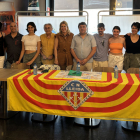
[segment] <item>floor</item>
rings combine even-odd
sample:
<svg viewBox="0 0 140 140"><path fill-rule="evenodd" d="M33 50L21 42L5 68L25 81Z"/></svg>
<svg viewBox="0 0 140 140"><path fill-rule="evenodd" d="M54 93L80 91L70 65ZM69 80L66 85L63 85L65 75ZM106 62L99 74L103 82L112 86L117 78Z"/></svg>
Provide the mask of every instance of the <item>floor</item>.
<svg viewBox="0 0 140 140"><path fill-rule="evenodd" d="M101 120L101 122L99 126L95 128L83 127L75 124L74 122L74 118L64 117L62 117L58 116L57 120L53 123L44 123L46 124L36 123L31 121L31 113L21 112L15 116L8 120L0 120L0 140L51 140L140 140L140 132L137 132L127 131L121 128L121 126L120 121L113 121Z"/></svg>
<svg viewBox="0 0 140 140"><path fill-rule="evenodd" d="M140 132L130 131L125 130L121 127L121 123L120 121L102 120L99 126L94 128L80 126L74 123L74 118L58 116L58 117L55 122L51 123L43 123L45 124L33 122L31 120L32 113L23 112L19 112L19 113L10 119L8 120L1 120L0 118L0 140L140 140ZM1 97L0 99L0 111L1 109Z"/></svg>

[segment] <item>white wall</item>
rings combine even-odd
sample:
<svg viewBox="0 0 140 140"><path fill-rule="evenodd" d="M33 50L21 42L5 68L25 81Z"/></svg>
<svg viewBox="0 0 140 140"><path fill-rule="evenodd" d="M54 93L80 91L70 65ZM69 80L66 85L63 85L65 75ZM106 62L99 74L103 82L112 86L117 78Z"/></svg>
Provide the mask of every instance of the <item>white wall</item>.
<svg viewBox="0 0 140 140"><path fill-rule="evenodd" d="M60 22L65 21L63 20L67 21L70 31L75 34L75 35L79 33L78 26L79 23L82 22L86 22L86 18L85 16L81 16L73 17L75 16L67 17L57 17L53 16L55 17L43 16L18 16L18 20L19 32L24 35L28 34L28 32L26 30L27 26L26 28L28 22L34 22L36 24L37 30L36 35L40 36L40 35L44 33L44 24L49 23L51 23L53 27L54 32L57 33L59 32L59 26Z"/></svg>
<svg viewBox="0 0 140 140"><path fill-rule="evenodd" d="M133 22L140 22L140 15L122 15L124 16L120 15L111 15L109 16L102 16L102 21L105 25L106 31L106 33L112 33L112 30L114 26L119 26L121 29L121 33L119 34L124 35L127 33L130 33L131 31L131 26Z"/></svg>

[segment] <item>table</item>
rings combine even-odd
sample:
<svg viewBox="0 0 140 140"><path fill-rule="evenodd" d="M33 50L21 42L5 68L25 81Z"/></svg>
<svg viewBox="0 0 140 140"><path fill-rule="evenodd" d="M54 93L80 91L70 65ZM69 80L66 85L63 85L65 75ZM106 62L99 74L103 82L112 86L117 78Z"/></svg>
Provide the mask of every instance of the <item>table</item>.
<svg viewBox="0 0 140 140"><path fill-rule="evenodd" d="M28 69L14 76L8 78L8 111L22 111L38 113L45 114L55 115L84 118L91 118L111 120L130 121L140 121L140 113L139 109L140 103L140 82L139 75L135 74L124 74L126 73L119 74L119 78L115 80L113 73L102 73L102 80L80 79L77 81L76 79L60 78L55 78L60 71L56 71L54 70L44 74L40 74L36 75L28 74ZM80 89L76 87L76 83L78 87L79 86L83 86ZM79 92L74 92L75 90L79 90ZM71 87L71 91L67 92L66 91L70 90Z"/></svg>
<svg viewBox="0 0 140 140"><path fill-rule="evenodd" d="M0 111L0 119L8 119L17 113L18 112L12 112L14 111L10 112L12 111L7 111L7 78L11 77L11 76L16 74L24 70L22 69L4 69L0 68L0 81L2 81L3 85L3 90L1 99L2 109Z"/></svg>

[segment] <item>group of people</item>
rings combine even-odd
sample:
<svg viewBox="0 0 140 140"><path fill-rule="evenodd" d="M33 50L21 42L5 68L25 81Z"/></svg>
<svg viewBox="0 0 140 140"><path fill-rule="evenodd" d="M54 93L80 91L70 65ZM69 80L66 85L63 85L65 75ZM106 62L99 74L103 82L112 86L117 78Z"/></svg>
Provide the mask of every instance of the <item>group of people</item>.
<svg viewBox="0 0 140 140"><path fill-rule="evenodd" d="M56 64L60 66L61 70L69 70L71 69L76 70L76 66L78 61L80 64L80 71L89 71L97 67L112 67L114 68L116 64L120 73L123 68L126 72L129 67L140 68L140 42L139 35L137 34L140 29L140 23L134 22L131 26L132 32L125 35L126 36L120 35L121 30L119 26L115 26L112 30L113 34L108 34L104 33L105 29L105 25L103 23L99 23L97 27L98 29L98 33L93 35L87 34L87 26L85 22L78 23L79 34L75 35L70 32L67 21L62 21L60 24L59 33L56 34L52 33L53 28L50 23L44 25L44 29L45 33L40 36L35 35L36 30L37 32L36 26L34 22L28 22L26 31L27 29L28 34L24 36L20 34L17 30L17 25L14 21L10 25L11 33L5 36L4 32L0 32L0 67L3 67L4 59L4 52L6 51L7 53L6 68L10 68L12 63L20 64L21 62L25 63L31 67L32 69L35 62L38 68L43 64ZM126 50L125 55L122 54L123 46ZM0 22L0 29L2 25Z"/></svg>

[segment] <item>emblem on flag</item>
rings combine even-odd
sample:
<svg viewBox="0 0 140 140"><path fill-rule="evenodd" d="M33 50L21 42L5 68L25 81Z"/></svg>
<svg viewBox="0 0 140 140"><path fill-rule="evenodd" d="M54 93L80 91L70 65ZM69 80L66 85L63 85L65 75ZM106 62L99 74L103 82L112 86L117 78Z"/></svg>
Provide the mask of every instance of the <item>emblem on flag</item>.
<svg viewBox="0 0 140 140"><path fill-rule="evenodd" d="M71 80L73 81L67 81L58 91L66 100L76 111L88 98L90 98L94 93L84 82L76 80Z"/></svg>

